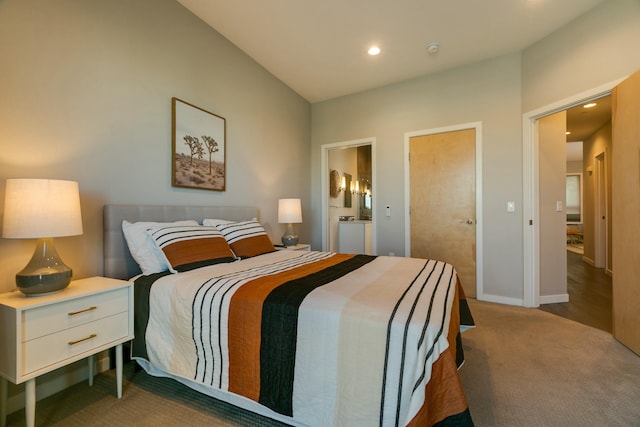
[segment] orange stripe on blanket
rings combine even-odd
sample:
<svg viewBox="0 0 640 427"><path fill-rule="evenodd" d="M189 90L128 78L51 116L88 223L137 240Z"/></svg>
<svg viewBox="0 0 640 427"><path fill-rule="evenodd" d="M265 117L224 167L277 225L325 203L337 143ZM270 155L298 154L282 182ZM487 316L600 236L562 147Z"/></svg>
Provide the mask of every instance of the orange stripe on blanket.
<svg viewBox="0 0 640 427"><path fill-rule="evenodd" d="M458 375L455 359L452 349L449 348L442 353L438 359L432 366L432 375L430 380L426 386L426 397L425 402L418 413L406 427L423 427L432 426L450 416L462 413L469 407L462 388L462 384Z"/></svg>
<svg viewBox="0 0 640 427"><path fill-rule="evenodd" d="M258 401L260 393L260 353L262 309L263 303L272 290L285 283L317 272L352 258L354 254L336 254L331 257L272 275L260 277L245 284L237 290L231 299L229 310L229 329L228 333L229 351L229 391L245 396L253 400Z"/></svg>

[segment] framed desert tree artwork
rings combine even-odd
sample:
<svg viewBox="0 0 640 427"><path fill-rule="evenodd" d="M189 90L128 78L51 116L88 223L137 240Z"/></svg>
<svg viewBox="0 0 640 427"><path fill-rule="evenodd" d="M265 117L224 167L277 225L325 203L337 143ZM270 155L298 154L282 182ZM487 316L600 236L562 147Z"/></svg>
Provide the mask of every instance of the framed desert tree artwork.
<svg viewBox="0 0 640 427"><path fill-rule="evenodd" d="M217 191L225 191L226 185L226 149L225 145L226 131L226 119L174 97L172 101L172 186L177 187L182 187L202 189Z"/></svg>

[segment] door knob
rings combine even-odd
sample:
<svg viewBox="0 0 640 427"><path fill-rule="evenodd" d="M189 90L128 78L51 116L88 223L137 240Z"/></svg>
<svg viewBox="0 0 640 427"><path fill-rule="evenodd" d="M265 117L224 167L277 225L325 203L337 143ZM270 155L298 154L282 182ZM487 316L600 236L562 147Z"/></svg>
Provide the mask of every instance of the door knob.
<svg viewBox="0 0 640 427"><path fill-rule="evenodd" d="M467 224L471 225L475 223L476 222L472 219L469 219L465 220L460 220L459 223Z"/></svg>

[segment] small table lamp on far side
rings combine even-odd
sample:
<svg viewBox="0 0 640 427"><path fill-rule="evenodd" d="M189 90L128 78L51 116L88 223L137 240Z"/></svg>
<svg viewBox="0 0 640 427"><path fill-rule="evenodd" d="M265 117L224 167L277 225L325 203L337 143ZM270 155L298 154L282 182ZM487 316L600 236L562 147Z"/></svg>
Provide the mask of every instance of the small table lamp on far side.
<svg viewBox="0 0 640 427"><path fill-rule="evenodd" d="M278 210L278 222L288 224L285 232L281 239L284 246L292 246L298 244L298 237L295 233L293 226L294 223L302 223L301 203L300 199L291 198L289 199L279 199Z"/></svg>
<svg viewBox="0 0 640 427"><path fill-rule="evenodd" d="M67 287L71 280L73 270L60 259L52 238L58 237L79 235L83 233L78 185L75 181L39 179L7 179L6 186L2 234L3 238L37 239L35 251L31 259L24 269L16 274L16 284L20 291L27 295L37 295L59 291Z"/></svg>

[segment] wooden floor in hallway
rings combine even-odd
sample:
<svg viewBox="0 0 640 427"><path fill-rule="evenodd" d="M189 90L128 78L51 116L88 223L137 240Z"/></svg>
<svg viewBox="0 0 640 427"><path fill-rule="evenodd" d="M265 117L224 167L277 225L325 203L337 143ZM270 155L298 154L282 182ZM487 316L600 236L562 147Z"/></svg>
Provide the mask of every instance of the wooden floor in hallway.
<svg viewBox="0 0 640 427"><path fill-rule="evenodd" d="M567 283L569 298L569 302L565 303L545 304L540 306L541 310L561 316L611 333L612 329L612 278L604 273L604 269L591 266L582 260L582 255L567 250Z"/></svg>

